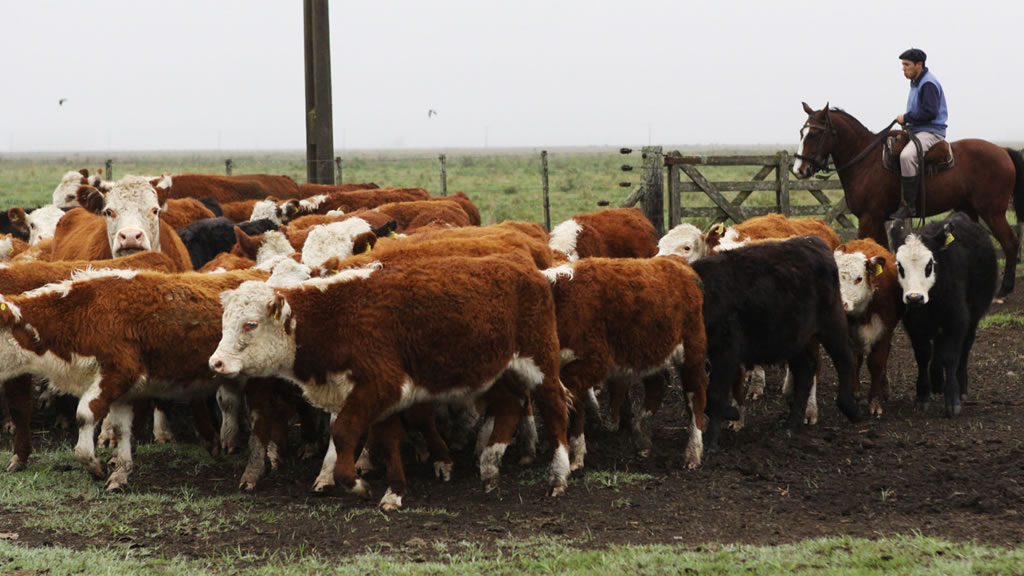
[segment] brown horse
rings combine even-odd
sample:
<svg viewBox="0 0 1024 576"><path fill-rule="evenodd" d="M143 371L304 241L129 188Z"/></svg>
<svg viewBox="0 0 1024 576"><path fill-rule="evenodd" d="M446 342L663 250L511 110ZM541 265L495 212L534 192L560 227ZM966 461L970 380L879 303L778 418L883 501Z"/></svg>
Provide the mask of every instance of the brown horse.
<svg viewBox="0 0 1024 576"><path fill-rule="evenodd" d="M858 238L872 238L883 246L888 245L884 224L888 215L895 211L900 203L900 175L883 167L880 143L885 133L877 136L849 114L837 108L814 110L803 103L808 119L801 131L801 140L793 170L798 177L806 178L825 168L831 155L844 190L848 208L859 220ZM1024 159L1019 152L978 138L951 142L955 163L952 168L923 178L925 194L919 194L917 212L926 216L953 210L962 211L976 221L981 217L999 243L1005 256L1004 276L996 298L1001 300L1013 289L1019 241L1005 217L1012 194L1015 210L1024 209Z"/></svg>

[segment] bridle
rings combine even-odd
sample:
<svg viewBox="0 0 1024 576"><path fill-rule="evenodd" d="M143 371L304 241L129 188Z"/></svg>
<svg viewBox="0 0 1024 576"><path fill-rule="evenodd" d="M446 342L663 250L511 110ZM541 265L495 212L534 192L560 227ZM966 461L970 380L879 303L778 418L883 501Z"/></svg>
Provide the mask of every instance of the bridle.
<svg viewBox="0 0 1024 576"><path fill-rule="evenodd" d="M794 153L794 157L810 163L816 172L830 172L828 157L824 152L826 145L826 139L822 138L819 142L817 151L813 157ZM885 138L892 127L898 121L894 119L884 128L876 134L872 142L852 159L840 167L833 169L837 173L855 164L861 160ZM813 130L820 130L832 136L837 136L837 132L832 122L829 110L825 108L825 125L812 123L813 118L809 117L800 130L801 137L803 141L805 128L809 132Z"/></svg>

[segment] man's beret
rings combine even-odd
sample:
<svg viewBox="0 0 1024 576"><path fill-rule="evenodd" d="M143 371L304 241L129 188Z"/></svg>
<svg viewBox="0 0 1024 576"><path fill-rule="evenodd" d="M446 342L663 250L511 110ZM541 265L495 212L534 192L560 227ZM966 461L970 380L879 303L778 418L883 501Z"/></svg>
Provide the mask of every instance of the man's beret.
<svg viewBox="0 0 1024 576"><path fill-rule="evenodd" d="M926 56L925 52L919 49L915 48L911 48L900 54L899 59L902 60L907 60L913 62L926 62Z"/></svg>

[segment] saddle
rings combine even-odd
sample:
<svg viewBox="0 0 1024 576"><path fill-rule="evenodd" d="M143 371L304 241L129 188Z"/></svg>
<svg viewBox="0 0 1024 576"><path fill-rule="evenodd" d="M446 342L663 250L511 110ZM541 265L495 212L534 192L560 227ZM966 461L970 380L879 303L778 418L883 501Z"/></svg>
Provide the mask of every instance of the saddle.
<svg viewBox="0 0 1024 576"><path fill-rule="evenodd" d="M923 175L932 175L954 167L954 159L951 147L947 141L943 140L930 148L924 155L921 171ZM891 131L882 148L883 164L885 168L898 174L901 173L900 160L900 155L903 150L910 142L909 136L906 131Z"/></svg>

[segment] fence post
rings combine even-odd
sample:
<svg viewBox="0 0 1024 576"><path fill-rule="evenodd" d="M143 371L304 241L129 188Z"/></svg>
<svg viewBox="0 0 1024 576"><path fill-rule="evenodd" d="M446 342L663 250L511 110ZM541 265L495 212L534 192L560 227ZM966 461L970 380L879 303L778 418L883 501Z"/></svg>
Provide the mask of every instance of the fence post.
<svg viewBox="0 0 1024 576"><path fill-rule="evenodd" d="M446 165L446 154L439 154L440 172L440 176L441 196L447 196L447 188Z"/></svg>
<svg viewBox="0 0 1024 576"><path fill-rule="evenodd" d="M549 196L549 183L548 160L548 152L542 149L541 154L543 194L543 209L544 213L545 229L551 231L550 205Z"/></svg>
<svg viewBox="0 0 1024 576"><path fill-rule="evenodd" d="M108 158L105 162L105 166L106 178L108 180L114 180L113 171L113 160Z"/></svg>
<svg viewBox="0 0 1024 576"><path fill-rule="evenodd" d="M790 160L788 151L784 150L777 153L777 168L776 172L777 188L777 203L780 213L787 217L791 217L789 178L789 162Z"/></svg>
<svg viewBox="0 0 1024 576"><path fill-rule="evenodd" d="M342 163L342 158L339 156L335 157L336 173L336 184L340 186L343 182Z"/></svg>
<svg viewBox="0 0 1024 576"><path fill-rule="evenodd" d="M668 167L668 183L667 187L668 201L669 229L673 229L681 223L681 209L680 174L680 170L678 164L670 164ZM668 156L681 156L678 151L668 153Z"/></svg>
<svg viewBox="0 0 1024 576"><path fill-rule="evenodd" d="M225 165L226 175L231 176L233 171L233 160L231 159L226 159L225 161Z"/></svg>
<svg viewBox="0 0 1024 576"><path fill-rule="evenodd" d="M641 149L644 166L644 177L645 193L642 201L644 213L654 226L659 236L664 235L664 199L662 167L662 146L646 146Z"/></svg>

